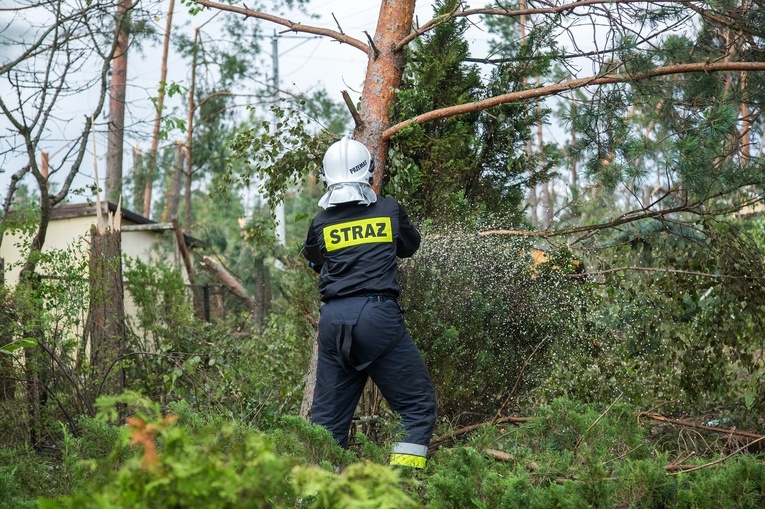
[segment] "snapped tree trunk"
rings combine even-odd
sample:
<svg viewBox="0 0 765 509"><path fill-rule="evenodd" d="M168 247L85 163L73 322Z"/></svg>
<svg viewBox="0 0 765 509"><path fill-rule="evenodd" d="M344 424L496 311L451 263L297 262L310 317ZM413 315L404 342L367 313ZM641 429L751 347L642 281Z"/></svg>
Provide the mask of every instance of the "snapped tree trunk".
<svg viewBox="0 0 765 509"><path fill-rule="evenodd" d="M255 305L255 299L249 293L239 280L233 275L218 261L208 256L204 256L202 262L202 266L218 279L221 283L229 289L247 305L249 309L253 309Z"/></svg>
<svg viewBox="0 0 765 509"><path fill-rule="evenodd" d="M119 366L119 360L125 352L125 323L124 300L121 257L121 233L119 229L107 228L101 229L94 225L91 229L91 248L89 269L90 289L90 308L87 328L89 340L91 367L94 377L91 393L92 401L102 394L120 394L124 388L125 377L123 368Z"/></svg>
<svg viewBox="0 0 765 509"><path fill-rule="evenodd" d="M311 357L310 356L309 366L304 387L303 395L300 412L300 416L307 421L310 421L311 409L315 391L318 354L318 330L314 338Z"/></svg>

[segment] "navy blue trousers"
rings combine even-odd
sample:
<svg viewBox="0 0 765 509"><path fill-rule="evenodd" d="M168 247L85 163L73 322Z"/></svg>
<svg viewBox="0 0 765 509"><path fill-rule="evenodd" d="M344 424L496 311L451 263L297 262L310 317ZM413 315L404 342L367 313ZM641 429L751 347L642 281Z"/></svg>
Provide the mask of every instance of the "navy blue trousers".
<svg viewBox="0 0 765 509"><path fill-rule="evenodd" d="M392 410L400 416L404 434L401 441L427 446L431 438L436 419L436 396L429 373L420 353L404 326L400 308L395 300L375 301L363 296L332 300L321 307L319 325L317 375L311 421L329 429L337 442L343 447L347 447L350 424L368 377L374 381ZM342 336L351 325L351 343L348 357L343 361ZM391 341L396 345L390 348Z"/></svg>

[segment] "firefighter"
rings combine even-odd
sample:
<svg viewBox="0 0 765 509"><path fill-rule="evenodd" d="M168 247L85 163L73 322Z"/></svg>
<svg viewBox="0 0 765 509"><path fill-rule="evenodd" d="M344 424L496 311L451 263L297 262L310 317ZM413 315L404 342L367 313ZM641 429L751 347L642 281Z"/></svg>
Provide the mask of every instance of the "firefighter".
<svg viewBox="0 0 765 509"><path fill-rule="evenodd" d="M320 274L319 287L322 303L319 322L317 375L311 422L326 427L341 446L346 447L352 418L368 377L374 381L391 408L400 416L403 429L401 440L392 449L390 464L424 469L429 444L436 418L436 396L429 373L420 353L406 329L397 299L400 291L396 278L399 257L411 257L419 247L420 235L410 222L406 212L396 200L376 195L372 188L373 160L369 151L363 144L345 137L328 148L323 160L322 178L327 188L318 205L326 210L317 213L310 226L303 251L312 268Z"/></svg>

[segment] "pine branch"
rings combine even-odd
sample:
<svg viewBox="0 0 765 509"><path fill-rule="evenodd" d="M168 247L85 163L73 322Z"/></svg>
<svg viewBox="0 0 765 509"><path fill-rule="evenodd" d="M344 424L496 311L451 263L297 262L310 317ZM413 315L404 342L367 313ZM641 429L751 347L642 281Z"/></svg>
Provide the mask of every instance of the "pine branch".
<svg viewBox="0 0 765 509"><path fill-rule="evenodd" d="M449 13L438 16L427 22L398 43L395 47L397 51L401 50L413 40L449 20L453 18L479 15L515 17L526 16L537 14L551 14L555 15L574 10L580 7L589 7L603 5L626 4L645 4L645 0L583 0L557 6L511 10L504 8L485 8L467 9L462 11L454 10ZM658 4L663 3L690 5L692 0L655 0L650 3Z"/></svg>
<svg viewBox="0 0 765 509"><path fill-rule="evenodd" d="M573 450L575 456L578 450L582 443L583 443L584 439L589 433L601 420L611 409L622 397L624 393L620 393L617 397L609 406L604 412L600 414L596 420L581 434L574 447Z"/></svg>
<svg viewBox="0 0 765 509"><path fill-rule="evenodd" d="M546 343L548 338L543 338L543 340L537 344L531 353L525 360L511 390L500 407L493 421L495 424L500 418L500 416L510 402L518 387L526 368L529 366L532 359L541 346Z"/></svg>
<svg viewBox="0 0 765 509"><path fill-rule="evenodd" d="M503 417L504 418L479 423L460 428L452 432L442 435L431 440L429 447L431 449L439 447L445 441L452 440L458 436L465 434L488 425L494 425L502 423L511 423L518 424L531 421L534 418L526 417Z"/></svg>
<svg viewBox="0 0 765 509"><path fill-rule="evenodd" d="M413 124L420 124L464 114L478 112L504 104L555 95L568 91L590 86L620 83L630 83L668 75L692 73L708 73L730 71L765 71L765 62L696 62L658 67L649 71L634 73L620 73L574 79L546 86L499 95L482 100L438 109L410 118L386 129L383 133L383 139L388 139Z"/></svg>
<svg viewBox="0 0 765 509"><path fill-rule="evenodd" d="M734 279L760 281L765 281L765 278L752 276L738 276L722 274L715 274L702 272L674 269L655 268L647 267L628 266L624 267L620 267L598 271L587 272L587 276L602 275L626 271L635 271L691 275L719 279ZM582 276L577 274L576 277L580 277Z"/></svg>
<svg viewBox="0 0 765 509"><path fill-rule="evenodd" d="M355 129L363 129L363 122L358 111L353 103L349 94L347 90L343 90L341 93L342 96L346 105L347 106L354 121Z"/></svg>
<svg viewBox="0 0 765 509"><path fill-rule="evenodd" d="M758 442L765 440L765 436L761 436L761 437L750 442L742 446L728 455L717 460L702 465L694 466L688 466L676 464L666 466L665 469L669 471L669 475L677 475L682 472L690 472L699 470L722 463Z"/></svg>

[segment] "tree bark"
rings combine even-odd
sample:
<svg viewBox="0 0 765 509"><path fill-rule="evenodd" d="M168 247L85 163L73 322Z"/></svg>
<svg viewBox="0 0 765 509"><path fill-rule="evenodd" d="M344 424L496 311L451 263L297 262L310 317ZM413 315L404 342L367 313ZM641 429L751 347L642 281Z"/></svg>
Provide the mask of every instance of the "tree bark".
<svg viewBox="0 0 765 509"><path fill-rule="evenodd" d="M390 125L390 110L395 101L396 91L400 85L405 63L405 51L395 48L398 42L408 36L411 31L415 6L414 0L382 0L376 32L369 51L369 60L362 95L360 115L364 125L355 129L355 138L366 145L373 153L375 164L373 187L377 194L381 192L388 145L388 139L383 137L383 133Z"/></svg>
<svg viewBox="0 0 765 509"><path fill-rule="evenodd" d="M315 390L318 354L318 331L312 344L312 353L310 358L308 372L307 372L300 412L300 416L307 421L310 421L311 409Z"/></svg>
<svg viewBox="0 0 765 509"><path fill-rule="evenodd" d="M0 353L0 402L14 399L16 387L16 378L13 373L13 356ZM3 296L2 310L0 308L0 347L12 343L14 336L14 329L13 325L15 321L12 311L13 307L10 301L10 297ZM4 269L0 259L0 272Z"/></svg>
<svg viewBox="0 0 765 509"><path fill-rule="evenodd" d="M123 0L118 4L116 20L119 28L116 35L117 41L112 62L110 90L109 94L110 104L109 108L108 141L106 159L106 196L108 201L117 203L122 193L123 153L127 66L129 38L130 10L132 6L132 0Z"/></svg>
<svg viewBox="0 0 765 509"><path fill-rule="evenodd" d="M92 401L102 394L120 394L125 387L125 376L123 368L117 365L118 359L124 355L125 343L125 322L124 299L121 254L121 233L119 229L103 228L93 225L91 229L91 246L89 268L90 290L90 308L87 328L90 345L90 361L95 383L91 392Z"/></svg>
<svg viewBox="0 0 765 509"><path fill-rule="evenodd" d="M143 198L142 194L144 177L142 169L143 159L143 155L140 150L139 145L136 143L133 149L133 191L132 210L137 213L141 213L143 210Z"/></svg>
<svg viewBox="0 0 765 509"><path fill-rule="evenodd" d="M192 198L191 194L193 169L192 170L193 127L194 113L196 108L195 101L196 64L197 60L197 49L200 33L199 26L195 31L194 44L191 71L191 77L188 98L187 135L185 150L186 163L185 168L185 187L184 191L185 207L184 232L187 236L191 234L192 211Z"/></svg>
<svg viewBox="0 0 765 509"><path fill-rule="evenodd" d="M184 144L179 139L175 146L173 163L171 169L170 181L167 188L165 204L161 220L163 222L167 222L176 218L177 216L180 199L181 187L181 181L183 176L184 160Z"/></svg>
<svg viewBox="0 0 765 509"><path fill-rule="evenodd" d="M253 322L256 326L261 327L265 325L269 310L272 296L271 291L271 286L266 265L264 258L260 258L255 263L254 271L253 318Z"/></svg>
<svg viewBox="0 0 765 509"><path fill-rule="evenodd" d="M149 164L145 175L144 188L143 215L149 219L151 216L151 207L153 180L156 175L157 167L157 156L160 130L165 92L164 90L167 77L167 65L173 14L174 10L174 0L169 0L165 35L164 33L163 54L161 63L160 80L161 85L158 93L151 145L149 155Z"/></svg>

